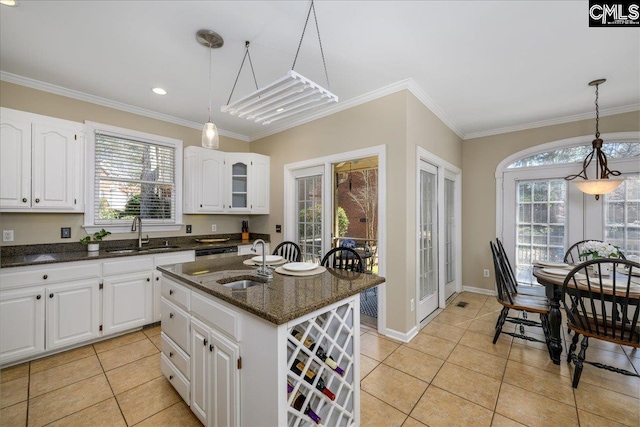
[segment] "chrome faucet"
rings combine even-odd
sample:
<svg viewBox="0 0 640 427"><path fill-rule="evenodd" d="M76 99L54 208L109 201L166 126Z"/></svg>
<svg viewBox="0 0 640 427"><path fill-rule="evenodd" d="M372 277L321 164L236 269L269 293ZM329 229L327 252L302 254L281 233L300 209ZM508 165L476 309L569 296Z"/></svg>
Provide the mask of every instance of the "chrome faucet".
<svg viewBox="0 0 640 427"><path fill-rule="evenodd" d="M257 269L257 275L269 278L272 278L273 276L271 272L266 265L266 242L261 239L257 239L253 244L252 249L250 249L254 252L258 252L256 248L260 243L262 246L262 266Z"/></svg>
<svg viewBox="0 0 640 427"><path fill-rule="evenodd" d="M142 249L142 245L144 244L148 244L149 242L149 236L147 235L146 239L142 240L142 220L140 216L136 216L133 221L131 231L138 231L138 249Z"/></svg>

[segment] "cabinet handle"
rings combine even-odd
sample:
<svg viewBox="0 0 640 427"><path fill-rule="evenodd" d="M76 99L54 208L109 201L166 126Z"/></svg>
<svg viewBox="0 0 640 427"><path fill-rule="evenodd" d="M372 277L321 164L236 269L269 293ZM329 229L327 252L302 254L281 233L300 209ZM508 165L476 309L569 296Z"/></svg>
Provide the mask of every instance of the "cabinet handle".
<svg viewBox="0 0 640 427"><path fill-rule="evenodd" d="M213 344L212 343L209 347L210 352L212 352L214 348Z"/></svg>
<svg viewBox="0 0 640 427"><path fill-rule="evenodd" d="M170 359L173 355L173 352L170 352L169 355Z"/></svg>
<svg viewBox="0 0 640 427"><path fill-rule="evenodd" d="M152 279L148 278L146 280L147 282L151 282L149 281Z"/></svg>
<svg viewBox="0 0 640 427"><path fill-rule="evenodd" d="M48 279L48 275L45 274L43 277L44 280Z"/></svg>
<svg viewBox="0 0 640 427"><path fill-rule="evenodd" d="M173 313L170 313L169 316L171 318L175 317L174 316Z"/></svg>
<svg viewBox="0 0 640 427"><path fill-rule="evenodd" d="M35 200L36 203L39 203L40 201L39 197L38 199L37 197Z"/></svg>
<svg viewBox="0 0 640 427"><path fill-rule="evenodd" d="M172 380L173 379L173 375L170 375L169 378L169 380Z"/></svg>
<svg viewBox="0 0 640 427"><path fill-rule="evenodd" d="M173 295L173 290L170 290L169 293L169 295Z"/></svg>
<svg viewBox="0 0 640 427"><path fill-rule="evenodd" d="M53 298L54 296L53 292L52 294L51 292L49 295L50 298Z"/></svg>
<svg viewBox="0 0 640 427"><path fill-rule="evenodd" d="M160 279L160 277L156 277L156 281L159 281Z"/></svg>
<svg viewBox="0 0 640 427"><path fill-rule="evenodd" d="M205 347L208 343L207 339L205 338L203 341L203 344Z"/></svg>
<svg viewBox="0 0 640 427"><path fill-rule="evenodd" d="M27 202L27 198L22 198L22 202L25 203Z"/></svg>
<svg viewBox="0 0 640 427"><path fill-rule="evenodd" d="M201 203L200 205L201 209L203 206Z"/></svg>
<svg viewBox="0 0 640 427"><path fill-rule="evenodd" d="M37 295L36 298L38 300L42 299L41 298L41 295Z"/></svg>

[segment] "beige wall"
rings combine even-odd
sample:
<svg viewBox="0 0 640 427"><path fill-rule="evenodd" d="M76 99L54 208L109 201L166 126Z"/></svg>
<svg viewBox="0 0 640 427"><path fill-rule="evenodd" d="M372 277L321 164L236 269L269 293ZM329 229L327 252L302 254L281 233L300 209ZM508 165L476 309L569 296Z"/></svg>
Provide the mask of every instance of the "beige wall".
<svg viewBox="0 0 640 427"><path fill-rule="evenodd" d="M192 145L200 145L202 131L82 101L5 82L0 82L0 106L78 122L92 121L182 140L185 147ZM1 213L0 218L0 226L4 229L14 230L14 242L0 245L17 245L41 243L62 243L75 242L86 235L81 227L83 220L83 214L43 214ZM248 218L235 215L184 215L183 222L193 226L193 234L211 234L211 224L217 224L217 233L229 233L240 232L242 220ZM245 152L249 151L249 143L221 136L220 145L222 151ZM72 227L72 239L60 239L60 227ZM134 233L107 237L107 240L134 238ZM170 233L149 233L151 237L176 236L175 232ZM252 232L268 232L253 226ZM186 234L183 228L179 235Z"/></svg>
<svg viewBox="0 0 640 427"><path fill-rule="evenodd" d="M465 140L462 145L463 192L462 196L464 209L463 214L462 234L463 248L463 285L493 290L495 286L493 277L483 278L482 269L488 268L494 274L488 242L496 237L495 217L496 213L496 185L495 174L497 165L505 158L524 149L545 143L579 136L594 135L594 120L584 120L575 122L474 139ZM631 131L640 131L640 112L635 112L603 117L600 121L600 129L602 133Z"/></svg>

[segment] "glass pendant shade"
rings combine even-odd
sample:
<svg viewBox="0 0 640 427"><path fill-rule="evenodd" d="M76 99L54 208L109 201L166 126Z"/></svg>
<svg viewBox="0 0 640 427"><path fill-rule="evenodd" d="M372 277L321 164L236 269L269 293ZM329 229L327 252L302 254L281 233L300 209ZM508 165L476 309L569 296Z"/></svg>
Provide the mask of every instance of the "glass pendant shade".
<svg viewBox="0 0 640 427"><path fill-rule="evenodd" d="M596 179L592 180L588 180L576 181L574 183L580 191L587 194L594 195L600 195L607 194L612 192L621 185L624 179Z"/></svg>
<svg viewBox="0 0 640 427"><path fill-rule="evenodd" d="M202 134L202 147L210 149L219 149L219 135L217 127L212 123L210 119L204 126Z"/></svg>

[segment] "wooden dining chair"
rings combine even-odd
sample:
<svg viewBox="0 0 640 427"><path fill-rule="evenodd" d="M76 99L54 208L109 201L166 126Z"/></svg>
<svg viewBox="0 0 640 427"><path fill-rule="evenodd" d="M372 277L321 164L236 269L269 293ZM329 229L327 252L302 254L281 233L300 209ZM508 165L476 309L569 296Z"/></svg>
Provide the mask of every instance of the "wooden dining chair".
<svg viewBox="0 0 640 427"><path fill-rule="evenodd" d="M354 249L343 247L338 247L330 250L323 258L321 264L323 266L338 269L347 270L364 273L364 264L361 257Z"/></svg>
<svg viewBox="0 0 640 427"><path fill-rule="evenodd" d="M630 376L640 377L638 373L600 363L586 360L586 353L590 338L597 339L621 345L640 348L640 331L638 323L640 312L640 264L619 258L600 258L579 264L568 274L563 283L561 300L567 315L567 323L569 330L574 332L568 355L568 363L574 363L575 367L572 384L574 388L578 387L584 363L603 369ZM583 336L579 352L575 354L580 334ZM611 270L610 274L603 274L605 265Z"/></svg>
<svg viewBox="0 0 640 427"><path fill-rule="evenodd" d="M584 256L580 255L584 252L584 244L589 241L603 242L601 240L589 239L587 240L583 240L573 244L566 252L564 256L564 262L568 264L577 264L588 260L588 256ZM620 258L625 260L625 256L620 252Z"/></svg>
<svg viewBox="0 0 640 427"><path fill-rule="evenodd" d="M518 283L511 264L508 258L503 245L500 239L496 238L496 246L498 250L499 259L503 266L503 270L506 274L507 284L513 292L524 295L528 295L542 297L546 297L546 291L545 287L536 285L522 285Z"/></svg>
<svg viewBox="0 0 640 427"><path fill-rule="evenodd" d="M301 262L301 251L300 247L296 243L289 241L285 241L276 246L272 254L281 256L285 259L291 262Z"/></svg>
<svg viewBox="0 0 640 427"><path fill-rule="evenodd" d="M548 300L544 297L517 294L508 284L507 274L504 264L500 262L499 250L493 242L490 242L494 265L496 286L497 286L497 300L503 307L497 322L493 342L495 344L502 333L513 337L530 341L545 343L550 354L550 345L549 307ZM544 341L538 339L534 337L528 336L523 333L524 326L535 327L541 327L545 338ZM534 313L538 314L540 318L540 322L515 316L509 316L511 310L524 313ZM506 321L521 326L521 333L502 330Z"/></svg>

